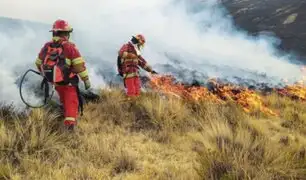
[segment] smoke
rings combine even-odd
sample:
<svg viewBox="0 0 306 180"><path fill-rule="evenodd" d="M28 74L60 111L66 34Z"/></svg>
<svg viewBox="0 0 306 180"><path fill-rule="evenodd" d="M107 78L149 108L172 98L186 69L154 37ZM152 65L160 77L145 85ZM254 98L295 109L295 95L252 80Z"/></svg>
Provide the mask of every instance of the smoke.
<svg viewBox="0 0 306 180"><path fill-rule="evenodd" d="M206 76L215 76L223 78L239 77L258 80L257 74L265 74L268 78L261 81L271 81L276 85L282 78L293 81L302 77L299 66L289 62L294 58L288 55L282 56L276 50L275 46L279 43L279 39L267 36L251 37L241 30L235 28L230 17L226 15L226 11L214 0L201 1L179 0L152 0L148 1L138 0L114 0L110 1L104 0L94 1L68 0L64 1L56 0L51 1L43 0L1 0L0 5L0 16L18 18L37 22L45 24L36 24L25 21L17 25L12 22L8 22L4 25L9 27L0 27L0 42L1 87L0 100L19 104L18 89L16 82L27 68L35 68L34 62L38 52L44 43L52 38L48 31L55 19L62 18L68 21L74 28L74 32L71 37L78 47L82 54L86 59L94 87L105 87L111 80L116 78L116 62L117 52L122 44L130 40L131 36L137 33L141 33L145 35L147 42L142 54L155 69L162 73L171 72L168 66L175 67L178 72L180 66L187 71L195 71L201 74L199 78Z"/></svg>

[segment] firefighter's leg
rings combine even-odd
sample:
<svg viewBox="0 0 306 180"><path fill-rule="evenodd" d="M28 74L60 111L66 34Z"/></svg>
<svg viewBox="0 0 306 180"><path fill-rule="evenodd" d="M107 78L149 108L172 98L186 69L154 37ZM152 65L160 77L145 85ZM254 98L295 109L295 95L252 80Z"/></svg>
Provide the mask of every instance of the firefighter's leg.
<svg viewBox="0 0 306 180"><path fill-rule="evenodd" d="M141 89L141 85L140 78L139 77L135 77L134 81L135 91L135 95L138 96L140 95Z"/></svg>
<svg viewBox="0 0 306 180"><path fill-rule="evenodd" d="M64 124L68 126L70 125L74 125L76 124L76 120L78 113L78 105L79 105L77 93L76 87L72 86L65 86L64 97L64 103L65 115Z"/></svg>
<svg viewBox="0 0 306 180"><path fill-rule="evenodd" d="M127 78L125 79L126 91L127 96L135 96L135 88L134 81L134 77L130 78Z"/></svg>
<svg viewBox="0 0 306 180"><path fill-rule="evenodd" d="M56 86L55 89L57 92L61 103L62 111L62 112L65 116L65 111L66 111L64 106L65 102L64 94L65 90L63 86Z"/></svg>

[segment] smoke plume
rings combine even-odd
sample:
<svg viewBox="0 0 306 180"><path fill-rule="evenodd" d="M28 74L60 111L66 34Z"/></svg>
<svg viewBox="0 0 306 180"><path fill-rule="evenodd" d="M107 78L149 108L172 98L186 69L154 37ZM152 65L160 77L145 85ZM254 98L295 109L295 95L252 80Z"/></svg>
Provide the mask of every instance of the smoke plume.
<svg viewBox="0 0 306 180"><path fill-rule="evenodd" d="M102 0L83 1L79 0L55 0L51 1L45 0L1 0L0 5L0 16L29 20L38 23L33 23L26 21L16 25L13 20L0 25L0 50L1 86L0 101L12 102L18 106L21 102L18 95L18 80L26 69L35 68L34 62L42 45L52 37L48 31L54 20L61 18L66 20L74 27L74 32L71 38L77 45L81 53L86 59L94 87L104 87L116 78L116 62L117 52L122 44L130 40L131 36L137 33L141 33L145 35L147 43L142 53L149 63L160 73L177 73L184 68L182 77L189 79L192 73L186 74L186 72L198 73L197 78L210 77L217 77L230 79L234 77L247 78L255 81L259 80L265 82L276 84L282 79L286 79L290 81L299 80L302 76L299 66L290 62L294 58L289 55L281 55L276 50L275 46L279 43L279 39L265 36L251 37L245 32L234 27L231 18L216 0L199 1L181 0L152 0L148 1L140 0L114 0L110 1Z"/></svg>

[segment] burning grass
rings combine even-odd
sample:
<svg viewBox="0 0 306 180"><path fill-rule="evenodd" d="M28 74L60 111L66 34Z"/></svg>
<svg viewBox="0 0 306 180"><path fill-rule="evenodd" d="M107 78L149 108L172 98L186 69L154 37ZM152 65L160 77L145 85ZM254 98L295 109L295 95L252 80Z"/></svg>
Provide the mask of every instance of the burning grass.
<svg viewBox="0 0 306 180"><path fill-rule="evenodd" d="M191 101L199 102L200 101L210 101L219 104L224 104L230 102L236 103L241 106L244 111L248 113L254 113L257 111L270 116L279 116L279 112L273 110L268 108L263 99L262 95L266 94L266 92L261 92L257 90L251 89L247 87L243 87L231 84L226 84L218 82L214 79L210 79L207 84L207 87L199 86L187 86L181 83L177 82L173 76L169 75L164 75L162 76L153 76L150 82L150 87L164 94L171 95L185 99ZM290 85L280 88L267 88L283 97L288 97L294 100L306 101L306 87L300 84Z"/></svg>
<svg viewBox="0 0 306 180"><path fill-rule="evenodd" d="M135 101L127 101L120 90L102 91L99 102L90 103L85 106L84 116L80 119L78 127L74 133L69 133L61 129L62 121L60 114L49 110L34 110L28 114L15 114L11 108L5 107L0 111L0 179L171 179L306 179L306 117L305 102L275 92L269 95L261 95L254 91L219 86L214 92L203 87L193 87L187 88L180 85L171 87L171 92L159 85L158 93L146 93ZM167 91L173 96L164 96Z"/></svg>

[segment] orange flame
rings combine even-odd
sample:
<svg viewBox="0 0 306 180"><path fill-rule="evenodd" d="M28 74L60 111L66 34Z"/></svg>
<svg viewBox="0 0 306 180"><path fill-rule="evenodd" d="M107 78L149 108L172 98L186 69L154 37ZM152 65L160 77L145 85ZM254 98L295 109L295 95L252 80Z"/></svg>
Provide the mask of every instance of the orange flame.
<svg viewBox="0 0 306 180"><path fill-rule="evenodd" d="M180 83L175 83L175 78L169 74L164 76L152 76L150 85L154 89L160 91L166 94L170 94L178 96L188 100L195 101L202 101L200 100L211 101L217 103L225 103L228 101L233 101L241 105L245 112L250 113L257 109L264 113L274 116L278 116L278 114L274 112L270 109L265 106L260 96L253 91L246 88L239 87L231 85L222 85L218 83L213 79L210 80L210 82L213 86L212 92L205 87L194 87L196 86L187 87Z"/></svg>
<svg viewBox="0 0 306 180"><path fill-rule="evenodd" d="M293 99L301 100L302 101L306 101L306 87L300 84L297 84L293 85L289 86L289 85L284 88L280 89L277 89L277 91L280 95L292 98Z"/></svg>

